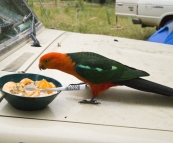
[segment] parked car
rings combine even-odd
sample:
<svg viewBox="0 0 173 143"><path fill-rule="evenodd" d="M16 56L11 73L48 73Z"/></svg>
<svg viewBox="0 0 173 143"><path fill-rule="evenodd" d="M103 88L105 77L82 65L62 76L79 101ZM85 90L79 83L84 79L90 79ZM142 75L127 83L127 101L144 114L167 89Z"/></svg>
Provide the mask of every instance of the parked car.
<svg viewBox="0 0 173 143"><path fill-rule="evenodd" d="M115 11L116 16L120 16L131 17L134 24L141 24L142 27L147 27L147 26L151 27L156 26L157 30L173 20L173 1L171 0L116 0L116 2L115 6L116 12Z"/></svg>
<svg viewBox="0 0 173 143"><path fill-rule="evenodd" d="M90 143L172 143L173 139L173 99L165 96L140 91L123 86L120 86L111 88L95 99L102 103L98 105L87 105L78 103L79 101L93 97L88 86L86 90L78 91L61 91L59 94L49 105L42 109L34 111L28 111L15 108L7 100L3 98L0 91L0 97L2 100L0 103L0 143ZM59 81L64 86L66 85L80 83L81 81L72 76L57 70L41 70L38 68L39 58L43 55L49 52L56 52L67 53L85 51L89 51L97 53L118 61L129 66L146 71L151 74L146 79L172 87L173 83L173 55L172 57L173 50L172 46L142 41L110 36L90 34L84 34L52 29L46 29L31 9L24 0L2 0L0 4L1 33L0 34L0 84L2 77L16 73L30 73L38 75L43 75ZM12 100L19 106L17 100Z"/></svg>

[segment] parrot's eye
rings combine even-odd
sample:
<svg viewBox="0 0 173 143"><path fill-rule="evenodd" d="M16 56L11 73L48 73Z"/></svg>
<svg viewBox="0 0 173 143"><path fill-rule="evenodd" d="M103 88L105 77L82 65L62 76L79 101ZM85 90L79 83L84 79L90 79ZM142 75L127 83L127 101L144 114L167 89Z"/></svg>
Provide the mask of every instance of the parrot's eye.
<svg viewBox="0 0 173 143"><path fill-rule="evenodd" d="M47 59L43 62L48 63L50 61Z"/></svg>

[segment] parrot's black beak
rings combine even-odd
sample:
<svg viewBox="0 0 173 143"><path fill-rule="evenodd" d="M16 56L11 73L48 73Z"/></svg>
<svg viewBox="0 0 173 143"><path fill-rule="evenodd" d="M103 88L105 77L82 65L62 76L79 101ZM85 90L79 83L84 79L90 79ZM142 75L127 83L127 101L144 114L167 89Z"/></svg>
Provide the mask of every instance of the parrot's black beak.
<svg viewBox="0 0 173 143"><path fill-rule="evenodd" d="M39 65L39 69L41 70L45 70L46 69L43 65Z"/></svg>

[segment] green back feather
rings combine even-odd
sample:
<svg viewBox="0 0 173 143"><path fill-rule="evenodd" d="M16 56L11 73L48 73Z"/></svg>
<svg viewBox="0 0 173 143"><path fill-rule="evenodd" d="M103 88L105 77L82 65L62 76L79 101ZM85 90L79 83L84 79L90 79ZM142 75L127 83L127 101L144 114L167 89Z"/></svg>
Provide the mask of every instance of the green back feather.
<svg viewBox="0 0 173 143"><path fill-rule="evenodd" d="M118 62L105 57L95 53L89 52L80 52L76 53L69 53L66 55L70 56L71 60L76 63L75 69L78 74L82 77L91 82L96 84L104 82L117 82L127 80L144 76L148 76L149 74L144 71L138 70L124 65Z"/></svg>

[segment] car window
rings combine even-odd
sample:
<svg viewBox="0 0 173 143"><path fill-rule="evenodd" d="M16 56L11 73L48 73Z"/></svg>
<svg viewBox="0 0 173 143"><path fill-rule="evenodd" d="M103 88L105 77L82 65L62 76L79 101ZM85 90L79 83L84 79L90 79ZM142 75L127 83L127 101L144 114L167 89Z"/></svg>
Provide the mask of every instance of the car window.
<svg viewBox="0 0 173 143"><path fill-rule="evenodd" d="M30 14L31 12L29 8L27 6L25 1L23 0L0 0L0 44L1 44L6 41L14 37L18 34L24 31L30 27L32 19ZM36 21L37 23L37 19L35 19ZM22 20L26 19L25 20L25 21Z"/></svg>

